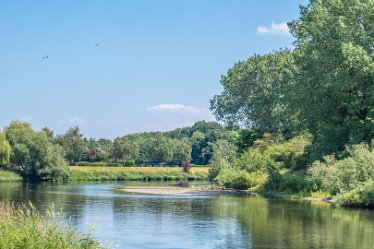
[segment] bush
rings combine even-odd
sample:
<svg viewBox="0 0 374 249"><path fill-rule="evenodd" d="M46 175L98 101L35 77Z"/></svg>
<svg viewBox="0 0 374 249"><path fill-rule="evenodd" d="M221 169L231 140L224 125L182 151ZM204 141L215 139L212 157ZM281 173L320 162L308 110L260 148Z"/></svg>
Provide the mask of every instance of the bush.
<svg viewBox="0 0 374 249"><path fill-rule="evenodd" d="M358 207L374 207L374 154L370 150L368 146L363 144L348 147L347 150L350 156L341 160L337 160L332 156L325 157L323 162L316 162L308 169L308 173L314 184L314 190L329 191L332 195L336 195L337 202L343 206Z"/></svg>
<svg viewBox="0 0 374 249"><path fill-rule="evenodd" d="M298 193L302 192L307 193L311 192L313 189L313 183L307 177L304 171L291 171L281 176L281 180L279 188L280 191L287 191L293 193Z"/></svg>
<svg viewBox="0 0 374 249"><path fill-rule="evenodd" d="M229 183L229 187L232 188L241 190L245 190L251 188L251 189L257 187L264 186L264 185L267 181L268 175L265 173L261 173L255 172L249 173L245 171L242 171L237 174L237 176Z"/></svg>
<svg viewBox="0 0 374 249"><path fill-rule="evenodd" d="M242 170L244 170L250 173L253 172L260 172L264 173L268 172L270 168L278 168L278 166L276 162L268 155L255 150L248 150L247 152L243 153L239 159L238 159L233 163L235 168Z"/></svg>
<svg viewBox="0 0 374 249"><path fill-rule="evenodd" d="M306 149L311 143L311 139L310 135L306 134L297 136L288 140L285 140L281 137L270 134L265 134L263 139L257 140L254 144L253 149L261 152L267 155L273 160L279 164L280 168L300 168L301 161Z"/></svg>
<svg viewBox="0 0 374 249"><path fill-rule="evenodd" d="M218 175L223 174L223 171L225 171L230 168L231 170L231 167L228 161L222 156L218 154L216 154L213 158L211 163L211 167L209 170L209 179L212 181L216 181L217 183L217 179ZM219 183L221 185L222 183L223 182Z"/></svg>
<svg viewBox="0 0 374 249"><path fill-rule="evenodd" d="M359 207L374 208L374 182L373 180L369 180L362 185L348 192L341 194L337 196L336 201L339 204L343 206L352 207Z"/></svg>
<svg viewBox="0 0 374 249"><path fill-rule="evenodd" d="M282 181L282 177L279 171L279 169L274 167L272 168L269 167L268 170L268 179L265 185L264 184L264 189L268 190L272 190L279 191L281 182Z"/></svg>
<svg viewBox="0 0 374 249"><path fill-rule="evenodd" d="M191 169L191 163L189 162L183 162L182 164L183 172L188 173L190 173Z"/></svg>
<svg viewBox="0 0 374 249"><path fill-rule="evenodd" d="M226 183L227 187L241 190L245 190L250 188L251 186L251 177L249 173L245 171L240 171L242 172L238 172L234 178L230 181Z"/></svg>
<svg viewBox="0 0 374 249"><path fill-rule="evenodd" d="M336 165L337 159L336 161L335 157L330 155L331 156L328 156L324 157L323 162L319 161L314 162L311 166L307 171L307 175L308 175L311 181L313 186L313 190L331 191L332 187L333 178L337 168L336 169Z"/></svg>
<svg viewBox="0 0 374 249"><path fill-rule="evenodd" d="M233 185L235 184L233 184L238 175L238 172L229 167L230 168L223 168L219 173L215 179L214 177L214 181L217 185L226 187L227 188L234 188Z"/></svg>
<svg viewBox="0 0 374 249"><path fill-rule="evenodd" d="M212 162L212 166L209 172L209 178L214 181L216 184L230 188L243 190L256 187L263 186L267 182L268 174L270 168L277 168L276 163L269 157L257 151L249 150L240 157L235 160L230 164L223 156L215 155Z"/></svg>
<svg viewBox="0 0 374 249"><path fill-rule="evenodd" d="M357 188L361 187L365 182L369 181L374 180L374 154L370 151L368 145L361 144L346 148L351 156L347 158L342 160L337 161L336 166L337 170L335 172L333 176L332 191L333 194L340 193L345 193Z"/></svg>
<svg viewBox="0 0 374 249"><path fill-rule="evenodd" d="M21 181L22 179L20 175L12 171L8 171L0 169L0 182L14 182Z"/></svg>
<svg viewBox="0 0 374 249"><path fill-rule="evenodd" d="M82 157L83 160L91 162L98 162L107 161L108 157L108 153L105 151L100 147L93 147L95 148L90 148L86 150Z"/></svg>

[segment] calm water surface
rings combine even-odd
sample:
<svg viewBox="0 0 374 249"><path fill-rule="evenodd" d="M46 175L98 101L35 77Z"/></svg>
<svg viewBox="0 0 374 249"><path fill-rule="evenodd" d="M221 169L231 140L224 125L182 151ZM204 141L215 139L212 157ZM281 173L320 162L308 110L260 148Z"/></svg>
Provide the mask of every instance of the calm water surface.
<svg viewBox="0 0 374 249"><path fill-rule="evenodd" d="M306 248L347 248L374 249L374 211L368 210L353 210L333 207L327 204L264 198L255 196L225 195L221 196L179 197L141 195L119 193L117 189L126 185L140 185L132 182L116 184L71 184L61 185L41 184L37 185L16 183L6 184L0 184L0 199L11 199L17 201L31 201L42 211L53 203L57 210L61 210L67 217L71 217L69 222L85 233L90 232L110 248L138 248L143 249L174 248L223 248L227 249L248 248L283 248L287 249Z"/></svg>

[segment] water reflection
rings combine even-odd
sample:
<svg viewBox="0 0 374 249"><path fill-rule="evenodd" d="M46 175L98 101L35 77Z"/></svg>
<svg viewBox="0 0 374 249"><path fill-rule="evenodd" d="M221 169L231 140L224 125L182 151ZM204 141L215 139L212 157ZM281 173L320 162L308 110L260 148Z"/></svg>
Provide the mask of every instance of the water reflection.
<svg viewBox="0 0 374 249"><path fill-rule="evenodd" d="M332 207L328 204L297 201L288 201L277 199L269 199L253 196L228 195L212 197L175 197L126 194L115 191L124 184L69 184L63 185L43 184L35 185L31 184L9 183L0 185L0 198L18 201L32 201L40 210L44 210L54 202L56 210L61 210L67 217L72 216L70 222L82 231L87 232L92 228L95 236L112 248L251 248L373 248L374 222L374 212L369 210L352 210Z"/></svg>

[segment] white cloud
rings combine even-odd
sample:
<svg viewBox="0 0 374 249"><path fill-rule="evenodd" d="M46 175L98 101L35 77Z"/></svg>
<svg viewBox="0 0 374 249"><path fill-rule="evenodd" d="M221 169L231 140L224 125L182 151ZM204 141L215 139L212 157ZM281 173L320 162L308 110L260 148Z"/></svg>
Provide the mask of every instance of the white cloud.
<svg viewBox="0 0 374 249"><path fill-rule="evenodd" d="M278 23L272 22L271 27L261 26L260 25L257 29L257 34L262 35L290 35L289 29L286 22Z"/></svg>
<svg viewBox="0 0 374 249"><path fill-rule="evenodd" d="M203 108L194 106L178 104L159 104L159 105L148 107L147 110L149 112L168 112L173 111L171 112L186 113L203 113L209 110L205 109L207 108Z"/></svg>
<svg viewBox="0 0 374 249"><path fill-rule="evenodd" d="M70 117L68 118L59 120L58 124L61 125L67 126L65 125L72 126L77 126L82 127L86 125L86 121L82 118L78 117Z"/></svg>
<svg viewBox="0 0 374 249"><path fill-rule="evenodd" d="M208 108L199 107L195 106L179 104L160 104L153 106L149 107L146 109L151 115L147 117L150 121L148 125L147 129L152 130L157 130L161 131L170 130L174 129L193 125L197 121L205 120L206 121L214 121L215 117Z"/></svg>

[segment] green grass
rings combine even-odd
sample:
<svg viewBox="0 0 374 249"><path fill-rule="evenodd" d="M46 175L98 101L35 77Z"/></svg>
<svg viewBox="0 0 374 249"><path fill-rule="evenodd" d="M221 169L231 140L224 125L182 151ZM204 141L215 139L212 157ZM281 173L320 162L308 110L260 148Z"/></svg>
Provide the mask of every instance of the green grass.
<svg viewBox="0 0 374 249"><path fill-rule="evenodd" d="M0 170L0 182L14 182L21 181L22 179L22 177L16 173L9 171Z"/></svg>
<svg viewBox="0 0 374 249"><path fill-rule="evenodd" d="M52 249L93 249L102 248L97 241L88 235L82 235L76 230L62 223L62 221L52 215L52 211L48 213L51 215L44 216L40 215L31 204L27 205L16 204L9 202L0 202L0 229L1 233L0 240L0 248L35 249L43 248Z"/></svg>
<svg viewBox="0 0 374 249"><path fill-rule="evenodd" d="M190 173L184 173L180 167L103 167L81 166L70 166L70 181L109 181L132 180L159 180L157 181L166 180L207 180L209 167L200 167L192 168Z"/></svg>

